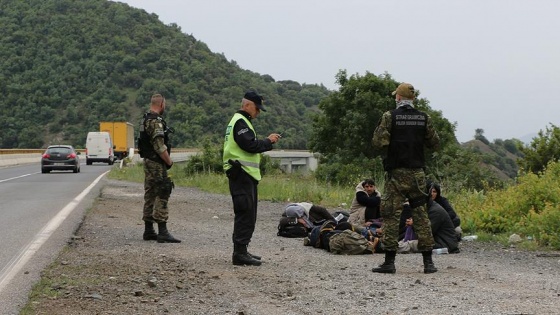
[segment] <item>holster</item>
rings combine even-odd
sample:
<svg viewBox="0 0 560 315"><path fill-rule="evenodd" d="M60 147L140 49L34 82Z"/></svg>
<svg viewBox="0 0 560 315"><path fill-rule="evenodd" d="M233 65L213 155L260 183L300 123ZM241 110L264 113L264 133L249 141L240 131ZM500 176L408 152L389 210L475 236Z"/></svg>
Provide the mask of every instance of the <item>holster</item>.
<svg viewBox="0 0 560 315"><path fill-rule="evenodd" d="M412 209L414 209L418 207L426 205L427 201L425 196L418 196L420 197L412 198L408 198L411 210Z"/></svg>
<svg viewBox="0 0 560 315"><path fill-rule="evenodd" d="M167 177L163 179L161 185L161 191L163 196L170 196L172 191L174 187L174 182L168 177Z"/></svg>
<svg viewBox="0 0 560 315"><path fill-rule="evenodd" d="M242 166L240 162L237 160L233 160L229 159L228 162L232 167L226 171L226 176L231 179L234 180L238 177L242 170Z"/></svg>

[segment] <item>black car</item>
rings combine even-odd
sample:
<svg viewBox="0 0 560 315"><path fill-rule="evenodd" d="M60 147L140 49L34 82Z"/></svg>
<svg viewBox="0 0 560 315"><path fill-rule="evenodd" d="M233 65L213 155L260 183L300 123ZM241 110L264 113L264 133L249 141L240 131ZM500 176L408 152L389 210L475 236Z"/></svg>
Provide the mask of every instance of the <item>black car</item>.
<svg viewBox="0 0 560 315"><path fill-rule="evenodd" d="M41 173L48 173L52 170L71 170L75 173L80 172L80 166L79 153L72 146L68 145L53 145L48 147L44 154L42 155L41 164Z"/></svg>

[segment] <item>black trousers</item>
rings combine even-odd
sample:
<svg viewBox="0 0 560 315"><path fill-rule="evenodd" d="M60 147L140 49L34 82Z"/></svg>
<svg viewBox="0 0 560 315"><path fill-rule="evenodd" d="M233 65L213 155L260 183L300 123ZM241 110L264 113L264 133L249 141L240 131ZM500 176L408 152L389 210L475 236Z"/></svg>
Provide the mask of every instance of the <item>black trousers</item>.
<svg viewBox="0 0 560 315"><path fill-rule="evenodd" d="M320 222L324 220L334 220L334 218L330 212L325 208L321 206L315 205L313 205L310 209L309 213L309 217L312 222Z"/></svg>
<svg viewBox="0 0 560 315"><path fill-rule="evenodd" d="M235 177L228 175L230 193L232 197L234 213L234 225L232 238L233 244L248 245L250 242L255 229L257 215L258 195L257 187L259 183L244 171L240 171Z"/></svg>

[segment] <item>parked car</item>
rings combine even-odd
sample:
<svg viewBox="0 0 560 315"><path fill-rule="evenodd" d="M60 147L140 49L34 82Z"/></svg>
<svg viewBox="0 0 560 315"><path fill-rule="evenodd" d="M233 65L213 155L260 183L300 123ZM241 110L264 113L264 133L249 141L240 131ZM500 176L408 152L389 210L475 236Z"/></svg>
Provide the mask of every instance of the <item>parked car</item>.
<svg viewBox="0 0 560 315"><path fill-rule="evenodd" d="M80 172L80 164L79 153L70 145L50 145L46 150L42 156L41 163L41 173L48 173L53 170L71 170L75 173Z"/></svg>

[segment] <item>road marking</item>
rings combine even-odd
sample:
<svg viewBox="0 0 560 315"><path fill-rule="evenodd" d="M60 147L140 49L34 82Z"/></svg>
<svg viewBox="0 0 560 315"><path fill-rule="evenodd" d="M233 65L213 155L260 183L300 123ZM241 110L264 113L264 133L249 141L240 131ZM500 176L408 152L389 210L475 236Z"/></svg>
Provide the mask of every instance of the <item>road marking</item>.
<svg viewBox="0 0 560 315"><path fill-rule="evenodd" d="M32 173L19 176L6 179L2 180L0 180L0 183L12 180L21 178L32 175L37 174L40 172L35 172L37 173Z"/></svg>
<svg viewBox="0 0 560 315"><path fill-rule="evenodd" d="M3 268L0 274L0 292L2 292L7 285L13 278L58 228L62 222L66 219L83 199L108 171L102 174L83 191L53 217L33 239L28 245ZM24 175L25 177L32 174Z"/></svg>

